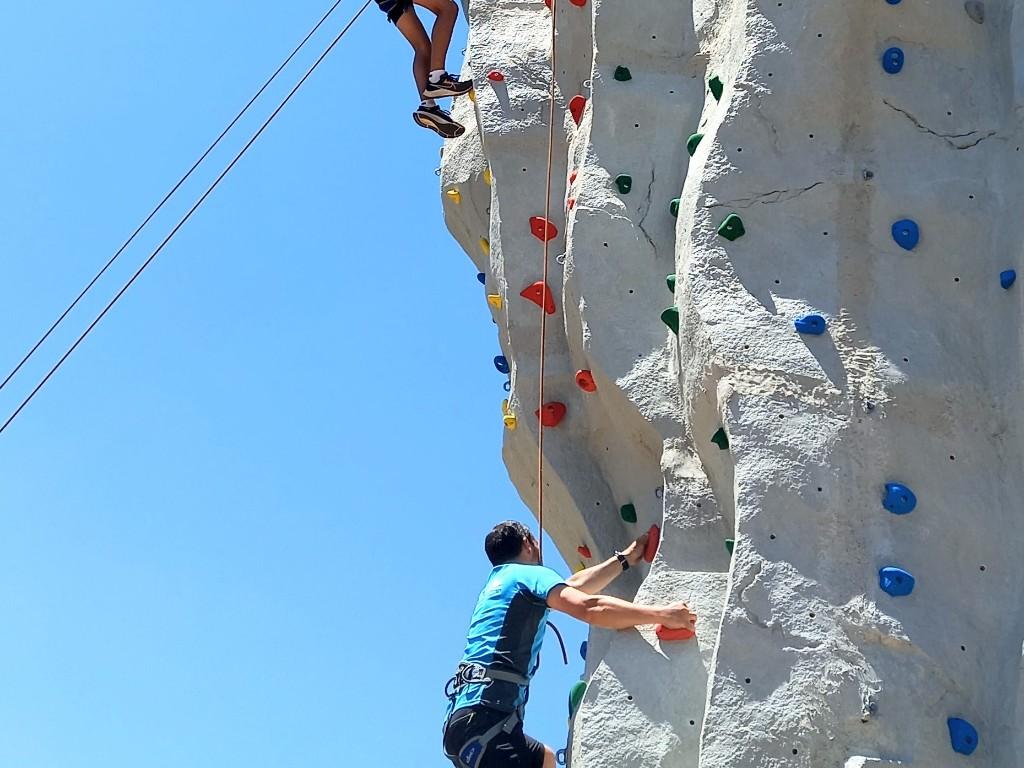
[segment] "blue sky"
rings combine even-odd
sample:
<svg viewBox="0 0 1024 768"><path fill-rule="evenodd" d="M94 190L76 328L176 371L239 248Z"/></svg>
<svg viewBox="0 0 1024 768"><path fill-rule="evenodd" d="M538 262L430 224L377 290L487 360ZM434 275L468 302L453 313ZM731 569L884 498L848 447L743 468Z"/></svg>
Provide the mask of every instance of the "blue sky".
<svg viewBox="0 0 1024 768"><path fill-rule="evenodd" d="M498 343L473 267L443 228L437 184L439 140L410 122L416 102L405 43L374 6L183 232L0 441L0 765L39 768L178 768L347 765L440 766L441 687L457 660L472 603L487 571L481 540L496 519L529 518L500 463L502 379L490 364ZM328 0L264 3L199 0L75 3L11 4L0 32L3 127L0 140L0 368L13 364L327 8ZM350 0L208 166L162 215L33 365L0 396L5 415L177 220L358 5ZM529 731L557 746L565 742L566 693L581 671L582 628L565 618L571 664L565 669L550 638L527 719ZM457 69L465 31L460 26L449 63Z"/></svg>

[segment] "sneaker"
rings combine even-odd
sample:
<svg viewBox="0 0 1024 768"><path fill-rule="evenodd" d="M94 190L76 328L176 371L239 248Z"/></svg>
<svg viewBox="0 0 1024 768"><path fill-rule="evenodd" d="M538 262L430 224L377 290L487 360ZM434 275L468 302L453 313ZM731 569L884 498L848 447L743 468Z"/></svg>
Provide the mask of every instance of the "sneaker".
<svg viewBox="0 0 1024 768"><path fill-rule="evenodd" d="M419 125L432 130L447 139L459 137L465 133L465 127L453 119L449 113L437 106L430 107L422 105L413 113L413 120Z"/></svg>
<svg viewBox="0 0 1024 768"><path fill-rule="evenodd" d="M423 92L422 97L427 99L460 96L467 93L473 88L473 84L472 80L462 81L456 80L450 73L445 73L437 83L428 80L428 84Z"/></svg>

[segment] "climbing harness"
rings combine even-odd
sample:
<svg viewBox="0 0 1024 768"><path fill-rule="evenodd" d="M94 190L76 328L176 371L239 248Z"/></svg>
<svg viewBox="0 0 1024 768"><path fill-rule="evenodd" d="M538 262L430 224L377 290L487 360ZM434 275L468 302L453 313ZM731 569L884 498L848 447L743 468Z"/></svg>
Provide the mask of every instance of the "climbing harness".
<svg viewBox="0 0 1024 768"><path fill-rule="evenodd" d="M497 682L510 682L525 688L529 686L529 679L517 673L485 666L480 664L462 662L459 666L457 672L445 685L445 695L450 701L444 730L446 731L455 711L454 707L460 691L467 685ZM468 768L478 768L489 744L501 733L511 734L523 720L521 708L517 708L508 714L483 733L472 737L458 749L457 755L445 754L449 759L457 760L459 765Z"/></svg>

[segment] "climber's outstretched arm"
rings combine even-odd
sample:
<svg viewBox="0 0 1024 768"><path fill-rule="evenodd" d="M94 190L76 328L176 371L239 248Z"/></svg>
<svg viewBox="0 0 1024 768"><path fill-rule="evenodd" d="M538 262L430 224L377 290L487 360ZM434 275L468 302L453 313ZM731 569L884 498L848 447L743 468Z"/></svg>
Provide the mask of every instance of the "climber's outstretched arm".
<svg viewBox="0 0 1024 768"><path fill-rule="evenodd" d="M693 628L696 618L683 602L665 606L642 606L609 596L587 594L571 586L560 585L550 591L547 601L549 607L591 625L608 629L624 629L642 625L661 624L670 629Z"/></svg>
<svg viewBox="0 0 1024 768"><path fill-rule="evenodd" d="M580 571L569 578L566 582L569 586L587 594L593 595L601 592L623 571L623 567L617 556L597 565ZM648 536L644 534L627 547L621 554L625 557L630 567L637 565L642 559Z"/></svg>

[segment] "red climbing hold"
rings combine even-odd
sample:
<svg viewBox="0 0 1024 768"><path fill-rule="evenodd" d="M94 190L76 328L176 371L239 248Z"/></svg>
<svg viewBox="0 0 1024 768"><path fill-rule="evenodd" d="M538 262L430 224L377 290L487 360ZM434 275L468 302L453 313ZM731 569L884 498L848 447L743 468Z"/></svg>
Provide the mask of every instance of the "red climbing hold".
<svg viewBox="0 0 1024 768"><path fill-rule="evenodd" d="M521 296L543 308L546 313L550 315L555 313L556 309L554 300L550 290L543 281L538 281L521 292Z"/></svg>
<svg viewBox="0 0 1024 768"><path fill-rule="evenodd" d="M584 7L586 4L586 0L570 0L570 2L574 5L578 7Z"/></svg>
<svg viewBox="0 0 1024 768"><path fill-rule="evenodd" d="M586 545L582 545L576 550L583 559L592 559L592 554L590 550Z"/></svg>
<svg viewBox="0 0 1024 768"><path fill-rule="evenodd" d="M562 421L566 415L567 409L563 403L557 402L552 402L546 404L534 414L539 418L544 427L553 428L558 426Z"/></svg>
<svg viewBox="0 0 1024 768"><path fill-rule="evenodd" d="M569 198L567 201L567 206L570 211L574 209L576 202L575 198Z"/></svg>
<svg viewBox="0 0 1024 768"><path fill-rule="evenodd" d="M576 124L579 125L581 121L584 110L586 106L586 98L581 95L576 95L569 101L569 109Z"/></svg>
<svg viewBox="0 0 1024 768"><path fill-rule="evenodd" d="M660 528L656 525L652 525L648 533L648 538L643 554L643 558L647 563L652 563L660 544Z"/></svg>
<svg viewBox="0 0 1024 768"><path fill-rule="evenodd" d="M586 392L591 393L597 391L597 386L591 371L587 370L579 370L576 375L576 383L580 389Z"/></svg>
<svg viewBox="0 0 1024 768"><path fill-rule="evenodd" d="M558 230L553 224L542 217L536 216L530 218L530 226L533 235L543 241L549 241L555 238L558 234Z"/></svg>
<svg viewBox="0 0 1024 768"><path fill-rule="evenodd" d="M578 175L578 172L574 170L571 174L569 178L569 182L570 184L574 184L577 179Z"/></svg>
<svg viewBox="0 0 1024 768"><path fill-rule="evenodd" d="M495 82L503 82L505 79L504 75L500 72L496 70L491 70L487 75L488 80Z"/></svg>
<svg viewBox="0 0 1024 768"><path fill-rule="evenodd" d="M687 628L669 629L660 624L656 628L656 635L658 639L664 642L674 642L690 640L695 637L695 632L691 629Z"/></svg>

